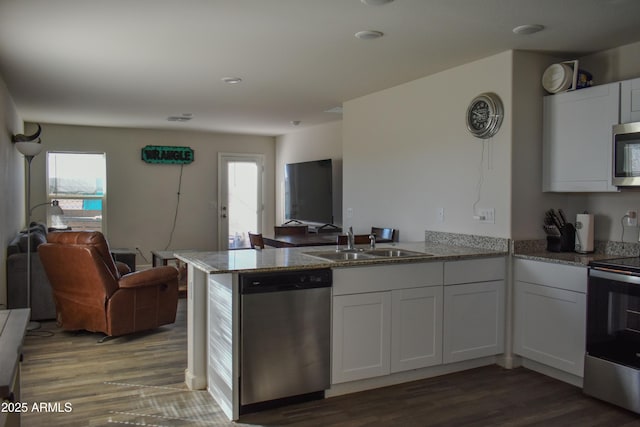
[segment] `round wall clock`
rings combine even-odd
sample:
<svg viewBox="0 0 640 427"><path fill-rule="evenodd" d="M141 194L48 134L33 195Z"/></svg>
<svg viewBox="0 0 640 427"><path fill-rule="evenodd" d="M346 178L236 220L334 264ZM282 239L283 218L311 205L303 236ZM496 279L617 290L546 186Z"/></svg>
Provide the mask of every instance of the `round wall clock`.
<svg viewBox="0 0 640 427"><path fill-rule="evenodd" d="M503 107L500 97L494 93L483 93L474 98L469 105L466 114L466 121L468 130L476 137L484 139L490 138L497 133L502 123L503 117Z"/></svg>

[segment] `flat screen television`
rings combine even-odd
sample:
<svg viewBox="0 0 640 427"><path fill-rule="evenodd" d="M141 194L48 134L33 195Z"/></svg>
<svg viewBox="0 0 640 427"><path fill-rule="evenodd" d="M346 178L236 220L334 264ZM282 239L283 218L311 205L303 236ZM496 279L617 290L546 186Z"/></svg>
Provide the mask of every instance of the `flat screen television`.
<svg viewBox="0 0 640 427"><path fill-rule="evenodd" d="M306 222L328 224L333 224L332 167L332 159L321 160L287 164L285 166L285 219Z"/></svg>

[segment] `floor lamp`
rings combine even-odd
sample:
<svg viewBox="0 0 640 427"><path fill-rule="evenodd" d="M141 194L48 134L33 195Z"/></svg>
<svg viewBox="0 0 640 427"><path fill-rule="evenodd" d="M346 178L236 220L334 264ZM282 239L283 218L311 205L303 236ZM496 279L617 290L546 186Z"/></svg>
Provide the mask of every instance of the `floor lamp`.
<svg viewBox="0 0 640 427"><path fill-rule="evenodd" d="M36 133L29 136L20 134L14 135L12 139L17 149L25 158L27 167L26 180L26 215L27 237L27 276L26 285L27 307L31 309L31 216L34 209L40 206L51 205L57 210L56 214L62 214L62 211L57 200L32 206L31 205L31 163L34 157L42 151L42 146L39 137L42 128L38 124L38 129ZM36 329L40 326L38 322L30 321L26 330L32 330Z"/></svg>

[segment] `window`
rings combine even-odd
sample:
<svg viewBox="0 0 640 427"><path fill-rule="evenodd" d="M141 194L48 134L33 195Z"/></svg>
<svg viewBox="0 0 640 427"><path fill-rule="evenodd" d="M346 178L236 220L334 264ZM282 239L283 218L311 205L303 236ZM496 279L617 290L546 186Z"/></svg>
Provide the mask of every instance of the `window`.
<svg viewBox="0 0 640 427"><path fill-rule="evenodd" d="M59 228L70 227L74 230L93 230L105 232L106 192L106 153L56 152L47 152L47 189L49 201L57 200L64 213L63 215L48 215L47 221L49 226Z"/></svg>

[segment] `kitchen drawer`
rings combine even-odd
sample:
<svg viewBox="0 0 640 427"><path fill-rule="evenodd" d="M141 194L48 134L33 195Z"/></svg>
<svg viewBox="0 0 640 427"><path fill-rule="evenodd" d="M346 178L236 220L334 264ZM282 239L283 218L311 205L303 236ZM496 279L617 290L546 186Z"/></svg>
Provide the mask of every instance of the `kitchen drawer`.
<svg viewBox="0 0 640 427"><path fill-rule="evenodd" d="M337 268L333 269L333 295L339 295L353 294L357 293L385 291L424 286L441 286L443 282L443 262L428 262L426 263L388 264L376 266L372 266Z"/></svg>
<svg viewBox="0 0 640 427"><path fill-rule="evenodd" d="M444 285L471 283L478 282L482 282L505 279L505 257L488 258L447 262L444 265Z"/></svg>
<svg viewBox="0 0 640 427"><path fill-rule="evenodd" d="M546 262L521 259L514 259L514 275L516 281L542 285L586 294L587 290L587 267L582 267Z"/></svg>

